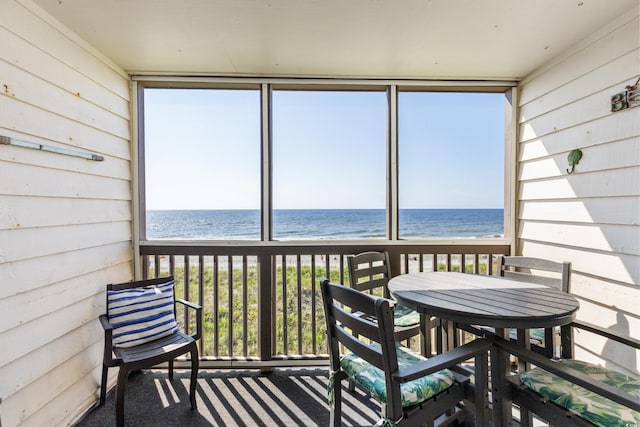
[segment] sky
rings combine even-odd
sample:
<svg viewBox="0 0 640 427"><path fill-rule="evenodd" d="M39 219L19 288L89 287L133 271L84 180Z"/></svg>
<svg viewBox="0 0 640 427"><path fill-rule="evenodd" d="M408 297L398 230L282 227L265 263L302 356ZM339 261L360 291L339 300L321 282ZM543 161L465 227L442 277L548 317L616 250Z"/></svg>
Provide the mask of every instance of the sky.
<svg viewBox="0 0 640 427"><path fill-rule="evenodd" d="M145 89L145 160L147 209L260 209L261 172L260 93L253 90ZM386 92L274 91L272 97L272 139L273 203L274 209L303 209L338 208L347 209L384 208L386 201L386 171L387 105ZM400 208L503 208L504 138L504 95L483 93L399 92L398 116Z"/></svg>

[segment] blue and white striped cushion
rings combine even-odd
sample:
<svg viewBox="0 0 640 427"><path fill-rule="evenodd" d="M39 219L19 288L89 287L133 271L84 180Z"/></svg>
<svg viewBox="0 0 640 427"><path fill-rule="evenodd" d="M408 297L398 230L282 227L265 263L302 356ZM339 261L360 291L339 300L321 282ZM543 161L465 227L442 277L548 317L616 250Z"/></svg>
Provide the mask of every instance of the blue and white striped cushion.
<svg viewBox="0 0 640 427"><path fill-rule="evenodd" d="M113 327L113 346L118 347L129 347L141 344L172 334L177 330L177 326L174 313L174 298L173 294L175 281L173 281L147 288L140 288L117 291L107 291L108 317L109 321Z"/></svg>

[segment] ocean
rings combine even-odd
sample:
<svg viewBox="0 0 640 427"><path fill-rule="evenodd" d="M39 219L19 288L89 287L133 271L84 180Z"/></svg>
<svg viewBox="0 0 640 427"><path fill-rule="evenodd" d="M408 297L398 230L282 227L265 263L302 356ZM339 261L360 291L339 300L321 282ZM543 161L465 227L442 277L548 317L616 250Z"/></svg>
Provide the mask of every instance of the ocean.
<svg viewBox="0 0 640 427"><path fill-rule="evenodd" d="M260 210L150 210L146 212L147 231L147 239L206 240L258 240L260 236ZM324 210L304 209L287 209L273 211L273 239L280 240L332 239L350 239L385 238L385 209L328 209ZM400 239L429 238L471 238L502 237L504 233L503 218L503 209L400 209Z"/></svg>

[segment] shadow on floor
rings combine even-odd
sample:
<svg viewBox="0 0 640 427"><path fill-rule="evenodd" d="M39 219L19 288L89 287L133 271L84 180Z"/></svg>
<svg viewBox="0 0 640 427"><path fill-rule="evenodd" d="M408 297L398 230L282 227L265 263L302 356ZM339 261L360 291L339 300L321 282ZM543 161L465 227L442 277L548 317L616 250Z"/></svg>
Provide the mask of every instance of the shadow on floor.
<svg viewBox="0 0 640 427"><path fill-rule="evenodd" d="M194 411L190 409L188 390L189 382L188 371L176 370L173 382L169 381L166 371L150 370L129 377L125 398L125 422L127 426L308 426L316 425L325 426L329 424L329 411L326 394L328 379L326 369L306 369L292 368L275 370L264 374L257 370L242 370L200 371L198 380L197 399L198 410ZM378 418L377 405L358 390L355 395L344 392L343 421L345 425L360 426L374 424ZM102 426L115 426L114 391L108 395L105 406L95 408L76 424L77 427Z"/></svg>
<svg viewBox="0 0 640 427"><path fill-rule="evenodd" d="M329 408L327 402L327 387L328 383L327 368L280 368L268 373L262 373L257 370L202 370L199 374L197 394L198 409L194 411L190 409L188 389L189 385L188 370L176 370L173 381L169 381L166 371L158 370L146 370L130 376L125 396L125 425L138 427L185 426L329 426ZM347 392L345 387L343 391L343 413L342 420L344 426L372 426L379 418L379 406L359 390L354 394ZM114 391L108 394L106 405L94 409L74 426L81 427L115 426ZM470 413L469 418L463 425L472 426L473 422Z"/></svg>

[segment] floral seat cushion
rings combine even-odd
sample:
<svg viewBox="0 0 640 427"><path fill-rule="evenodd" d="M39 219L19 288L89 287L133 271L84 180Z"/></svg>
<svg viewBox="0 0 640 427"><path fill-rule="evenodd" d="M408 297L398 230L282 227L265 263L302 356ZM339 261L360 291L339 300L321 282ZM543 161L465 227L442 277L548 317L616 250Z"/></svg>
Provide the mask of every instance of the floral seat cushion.
<svg viewBox="0 0 640 427"><path fill-rule="evenodd" d="M369 392L373 398L383 403L387 402L385 379L383 371L375 367L352 353L348 353L341 358L341 366L347 375ZM455 378L451 371L445 369L432 374L400 385L403 407L412 406L429 399L453 385ZM397 351L398 363L400 367L409 366L426 359L418 353L397 344ZM379 344L374 344L373 347L380 348Z"/></svg>
<svg viewBox="0 0 640 427"><path fill-rule="evenodd" d="M535 368L522 374L520 378L523 384L562 407L574 413L598 426L606 427L632 425L640 425L640 413L629 409L621 405L539 368ZM628 393L640 399L640 379L628 376L612 370L585 362L567 359L559 362L566 366Z"/></svg>
<svg viewBox="0 0 640 427"><path fill-rule="evenodd" d="M545 328L535 328L533 329L529 329L530 338L530 342L540 346L544 344L545 334ZM513 340L517 340L517 328L508 328L509 338ZM489 327L475 326L480 329L494 331L494 329ZM553 331L557 334L561 333L560 332L560 327L555 327Z"/></svg>
<svg viewBox="0 0 640 427"><path fill-rule="evenodd" d="M530 338L530 342L541 346L544 342L545 336L545 329L541 328L529 329ZM509 328L509 335L511 339L516 340L517 338L517 329L513 328ZM555 333L560 333L560 328L559 327L555 328Z"/></svg>
<svg viewBox="0 0 640 427"><path fill-rule="evenodd" d="M420 323L420 316L418 312L402 305L399 304L394 307L394 325L402 327L407 326L412 326Z"/></svg>

